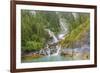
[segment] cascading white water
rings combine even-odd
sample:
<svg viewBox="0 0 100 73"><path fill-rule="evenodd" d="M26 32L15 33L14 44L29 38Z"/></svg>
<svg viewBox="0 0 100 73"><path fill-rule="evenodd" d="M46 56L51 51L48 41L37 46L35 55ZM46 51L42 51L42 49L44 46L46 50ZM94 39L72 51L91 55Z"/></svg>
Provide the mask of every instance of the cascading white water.
<svg viewBox="0 0 100 73"><path fill-rule="evenodd" d="M63 18L61 18L59 19L60 25L62 32L66 32L67 30L65 23Z"/></svg>
<svg viewBox="0 0 100 73"><path fill-rule="evenodd" d="M57 45L56 48L57 49L56 53L52 54L52 56L56 56L59 55L61 48L61 47Z"/></svg>
<svg viewBox="0 0 100 73"><path fill-rule="evenodd" d="M39 54L42 54L46 56L47 54L49 57L51 52L49 46L48 48L48 43L47 46L46 45L45 49L41 49L39 52Z"/></svg>
<svg viewBox="0 0 100 73"><path fill-rule="evenodd" d="M57 43L58 41L58 40L54 34L50 29L46 29L48 32L51 38L52 36L54 41L53 42L53 43Z"/></svg>
<svg viewBox="0 0 100 73"><path fill-rule="evenodd" d="M46 48L48 50L46 51L48 56L50 56L50 50L48 46L48 44Z"/></svg>
<svg viewBox="0 0 100 73"><path fill-rule="evenodd" d="M64 38L64 35L66 35L67 34L67 28L66 28L65 22L63 18L59 17L59 24L61 28L61 31L60 34L58 34L58 38L55 36L54 32L51 31L50 29L45 29L48 33L50 35L50 37L53 37L53 40L51 44L58 43L62 39ZM56 50L56 52L54 52L53 54L51 54L52 51L51 50L49 47L47 43L46 50L45 50L48 56L55 56L60 54L61 46L58 45L55 45L55 50ZM58 38L60 38L58 39Z"/></svg>
<svg viewBox="0 0 100 73"><path fill-rule="evenodd" d="M73 11L72 15L73 15L76 20L78 16L76 12L75 14Z"/></svg>
<svg viewBox="0 0 100 73"><path fill-rule="evenodd" d="M60 34L58 35L59 39L64 39L64 36L68 33L67 24L66 26L67 22L66 24L64 17L63 19L58 13L59 17L59 23L61 30Z"/></svg>
<svg viewBox="0 0 100 73"><path fill-rule="evenodd" d="M53 37L53 41L52 44L55 43L57 43L59 41L52 31L50 29L46 29L51 37ZM54 49L56 49L56 53L51 54L51 56L58 55L60 51L61 48L57 45L56 44L56 48ZM50 50L49 47L47 47L49 50L47 50L48 56L50 56Z"/></svg>

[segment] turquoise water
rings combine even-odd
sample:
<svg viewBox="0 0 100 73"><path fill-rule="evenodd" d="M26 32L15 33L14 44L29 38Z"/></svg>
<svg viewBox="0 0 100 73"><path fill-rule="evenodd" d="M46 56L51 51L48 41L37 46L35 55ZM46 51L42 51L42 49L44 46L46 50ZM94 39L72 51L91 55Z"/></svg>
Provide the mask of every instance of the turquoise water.
<svg viewBox="0 0 100 73"><path fill-rule="evenodd" d="M29 62L27 63L32 62L47 62L60 61L68 61L74 59L71 57L65 56L61 56L60 55L56 56L46 56L38 58L33 58L32 60L32 57L29 61L29 59L27 60L23 60L24 64L25 63Z"/></svg>
<svg viewBox="0 0 100 73"><path fill-rule="evenodd" d="M58 56L47 56L45 57L40 58L31 60L34 62L34 61L38 62L51 61L59 61L64 60L62 61L71 60L73 59L70 57Z"/></svg>

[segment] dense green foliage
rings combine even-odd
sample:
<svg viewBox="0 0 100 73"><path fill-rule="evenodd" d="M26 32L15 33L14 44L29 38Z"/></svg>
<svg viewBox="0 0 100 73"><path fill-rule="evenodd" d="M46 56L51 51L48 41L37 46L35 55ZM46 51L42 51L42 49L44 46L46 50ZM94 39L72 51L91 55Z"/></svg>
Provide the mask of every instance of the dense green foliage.
<svg viewBox="0 0 100 73"><path fill-rule="evenodd" d="M22 10L21 13L21 41L22 45L21 43L22 49L24 51L31 51L42 49L45 45L49 39L50 38L48 34L48 32L47 32L43 29L48 29L48 28L54 32L56 35L60 29L58 28L60 28L59 25L59 20L55 12L50 13L52 12L35 11L34 14L32 11Z"/></svg>
<svg viewBox="0 0 100 73"><path fill-rule="evenodd" d="M74 46L74 49L76 45L74 44L78 43L78 47L82 46L82 45L86 44L86 42L90 42L88 41L89 37L88 37L90 34L89 35L90 23L89 17L90 19L89 14L83 13L78 13L77 16L76 20L75 18L72 14L71 12L70 15L69 13L70 18L64 17L68 20L65 21L69 22L70 26L69 24L69 34L66 35L64 40L60 40L62 41L60 42L63 47L65 47L70 48L68 47L73 48ZM85 42L84 43L84 40L88 40ZM80 44L81 43L83 44Z"/></svg>
<svg viewBox="0 0 100 73"><path fill-rule="evenodd" d="M87 13L76 13L76 15L72 14L74 13L68 12L56 12L50 11L52 12L48 11L33 11L25 10L21 10L21 43L22 51L33 51L43 49L45 47L47 42L49 41L50 37L48 33L45 29L49 29L54 32L55 35L58 35L60 33L61 29L59 23L60 25L59 19L62 18L64 19L67 24L66 24L68 28L67 27L68 31L68 34L65 35L65 39L60 41L60 45L63 47L72 47L72 43L74 43L78 41L80 41L80 38L81 40L84 36L88 36L85 34L89 32L90 22L89 18L90 18L89 14ZM87 40L86 38L85 40Z"/></svg>

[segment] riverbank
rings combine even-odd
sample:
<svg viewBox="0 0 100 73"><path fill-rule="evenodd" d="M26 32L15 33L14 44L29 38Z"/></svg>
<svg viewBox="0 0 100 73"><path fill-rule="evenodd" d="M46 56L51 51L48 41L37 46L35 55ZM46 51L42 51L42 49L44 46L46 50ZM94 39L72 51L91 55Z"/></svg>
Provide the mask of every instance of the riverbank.
<svg viewBox="0 0 100 73"><path fill-rule="evenodd" d="M26 54L25 54L21 57L22 61L21 59L22 63L25 62L23 63L30 62L42 62L55 61L63 61L76 60L86 60L90 59L90 52L86 50L82 51L79 50L79 48L77 49L62 49L59 55L53 56L52 55L50 56L41 54L34 52L35 53L31 52L30 52Z"/></svg>

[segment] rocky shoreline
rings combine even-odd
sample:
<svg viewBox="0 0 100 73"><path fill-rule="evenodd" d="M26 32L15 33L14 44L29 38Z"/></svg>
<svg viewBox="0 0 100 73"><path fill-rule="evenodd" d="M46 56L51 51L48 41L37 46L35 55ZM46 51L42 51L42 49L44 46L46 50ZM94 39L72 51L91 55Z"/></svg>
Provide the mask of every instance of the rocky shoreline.
<svg viewBox="0 0 100 73"><path fill-rule="evenodd" d="M74 49L69 49L71 48L67 49L62 49L60 53L60 55L66 57L70 57L74 60L78 60L76 59L81 60L85 60L90 59L90 53L86 48L85 50L83 49L78 48ZM43 54L39 54L39 52L29 52L29 53L22 55L22 59L24 60L35 59L47 56Z"/></svg>

